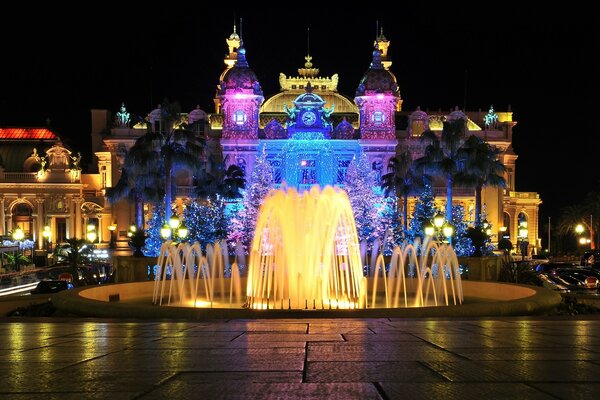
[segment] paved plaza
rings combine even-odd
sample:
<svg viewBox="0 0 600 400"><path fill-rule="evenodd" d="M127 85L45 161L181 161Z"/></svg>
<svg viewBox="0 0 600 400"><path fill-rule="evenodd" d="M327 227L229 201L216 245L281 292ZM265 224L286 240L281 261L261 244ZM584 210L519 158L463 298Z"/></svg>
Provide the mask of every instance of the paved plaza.
<svg viewBox="0 0 600 400"><path fill-rule="evenodd" d="M586 315L578 317L509 317L466 319L348 319L222 320L201 322L110 320L67 318L5 318L0 320L0 398L12 399L265 399L269 398L384 399L591 399L600 396L600 316Z"/></svg>

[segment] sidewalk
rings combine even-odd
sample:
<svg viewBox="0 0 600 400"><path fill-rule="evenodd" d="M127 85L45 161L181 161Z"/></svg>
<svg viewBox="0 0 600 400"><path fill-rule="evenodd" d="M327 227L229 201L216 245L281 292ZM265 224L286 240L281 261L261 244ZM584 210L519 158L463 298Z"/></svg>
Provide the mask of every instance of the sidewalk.
<svg viewBox="0 0 600 400"><path fill-rule="evenodd" d="M0 320L0 398L21 399L260 399L270 398L385 399L407 398L414 399L525 398L529 399L596 398L600 395L600 315L578 317L521 317L461 319L343 319L277 320L220 320L203 322L100 320L69 318L20 318Z"/></svg>

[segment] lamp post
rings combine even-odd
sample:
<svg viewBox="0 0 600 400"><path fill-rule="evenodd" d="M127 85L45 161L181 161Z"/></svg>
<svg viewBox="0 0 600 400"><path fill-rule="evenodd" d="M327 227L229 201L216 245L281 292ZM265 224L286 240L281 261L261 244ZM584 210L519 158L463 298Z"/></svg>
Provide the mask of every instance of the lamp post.
<svg viewBox="0 0 600 400"><path fill-rule="evenodd" d="M108 230L110 231L110 239L109 248L111 249L115 249L115 240L114 233L117 227L116 224L112 224L108 226Z"/></svg>
<svg viewBox="0 0 600 400"><path fill-rule="evenodd" d="M43 236L45 240L47 254L51 252L51 230L50 226L46 225L43 230L42 235Z"/></svg>
<svg viewBox="0 0 600 400"><path fill-rule="evenodd" d="M20 261L20 250L21 242L24 238L24 234L23 230L19 227L17 227L12 233L12 237L14 241L17 241L18 245L17 251L15 259L15 267L18 271L20 269L19 265Z"/></svg>
<svg viewBox="0 0 600 400"><path fill-rule="evenodd" d="M445 221L445 217L440 213L433 217L433 222L428 222L424 224L423 228L426 236L435 237L436 242L440 240L440 235L447 239L449 243L454 232L454 227L449 222Z"/></svg>
<svg viewBox="0 0 600 400"><path fill-rule="evenodd" d="M527 221L520 221L519 223L518 238L520 241L520 248L522 256L522 261L523 261L528 251L528 239L527 241L528 236Z"/></svg>

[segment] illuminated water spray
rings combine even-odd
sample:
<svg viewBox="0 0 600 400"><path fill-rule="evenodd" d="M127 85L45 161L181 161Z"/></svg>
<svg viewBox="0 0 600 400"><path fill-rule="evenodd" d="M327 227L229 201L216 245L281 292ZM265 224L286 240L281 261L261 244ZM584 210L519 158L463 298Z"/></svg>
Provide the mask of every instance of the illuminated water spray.
<svg viewBox="0 0 600 400"><path fill-rule="evenodd" d="M299 193L293 188L273 192L266 200L261 208L250 253L247 288L247 306L254 308L357 308L364 299L365 282L353 213L346 192L327 186L321 191L318 186L313 186L310 191Z"/></svg>
<svg viewBox="0 0 600 400"><path fill-rule="evenodd" d="M363 274L365 255L359 245L351 206L345 191L328 186L321 190L317 185L302 194L291 188L272 191L261 206L249 257L247 278L241 277L236 261L230 265L226 246L218 243L202 252L199 245L164 243L160 252L153 297L153 304L199 307L245 307L255 309L353 309L433 306L462 304L463 297L457 257L450 245L429 241L397 246L389 260L379 255L369 270L370 276ZM242 288L245 282L246 292L242 297Z"/></svg>

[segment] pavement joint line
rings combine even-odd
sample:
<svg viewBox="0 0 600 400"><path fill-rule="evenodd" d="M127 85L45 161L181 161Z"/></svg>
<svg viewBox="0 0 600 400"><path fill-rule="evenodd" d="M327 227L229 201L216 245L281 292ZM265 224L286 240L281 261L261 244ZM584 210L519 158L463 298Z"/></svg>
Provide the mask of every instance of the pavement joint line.
<svg viewBox="0 0 600 400"><path fill-rule="evenodd" d="M381 396L382 400L390 400L389 396L386 394L383 388L379 382L372 382L373 385L380 396Z"/></svg>
<svg viewBox="0 0 600 400"><path fill-rule="evenodd" d="M122 352L126 349L120 349L118 350L112 351L87 359L71 364L70 364L66 366L60 367L52 371L52 372L56 372L82 364L98 359L100 359L109 355L121 352Z"/></svg>
<svg viewBox="0 0 600 400"><path fill-rule="evenodd" d="M521 382L526 386L532 388L532 389L542 393L556 399L562 399L562 397L559 397L553 394L542 389L531 385L533 383L539 383L537 382Z"/></svg>
<svg viewBox="0 0 600 400"><path fill-rule="evenodd" d="M236 340L243 335L249 331L243 331L243 332L231 339L230 342L232 342Z"/></svg>
<svg viewBox="0 0 600 400"><path fill-rule="evenodd" d="M308 359L308 340L305 344L304 350L305 352L303 365L302 374L302 379L301 383L307 383L307 379Z"/></svg>
<svg viewBox="0 0 600 400"><path fill-rule="evenodd" d="M423 366L433 372L437 375L441 377L444 381L449 382L456 383L442 374L431 366L429 363L422 361L417 361L417 363Z"/></svg>
<svg viewBox="0 0 600 400"><path fill-rule="evenodd" d="M132 400L141 398L141 397L146 395L158 388L165 383L166 383L173 379L177 376L181 374L181 371L176 371L178 372L175 372L171 375L152 385L152 387L133 397L132 396Z"/></svg>

